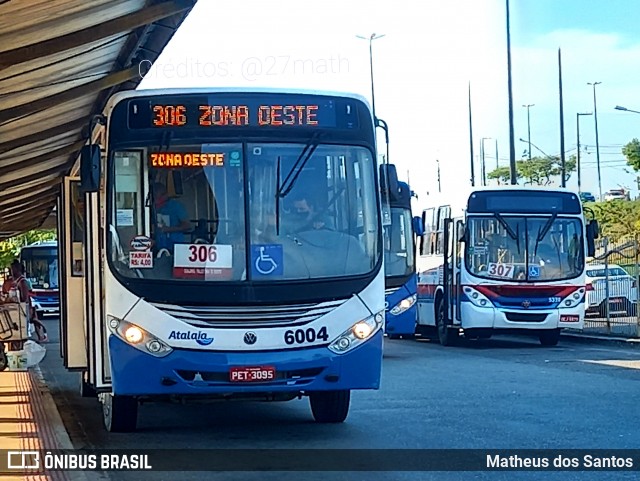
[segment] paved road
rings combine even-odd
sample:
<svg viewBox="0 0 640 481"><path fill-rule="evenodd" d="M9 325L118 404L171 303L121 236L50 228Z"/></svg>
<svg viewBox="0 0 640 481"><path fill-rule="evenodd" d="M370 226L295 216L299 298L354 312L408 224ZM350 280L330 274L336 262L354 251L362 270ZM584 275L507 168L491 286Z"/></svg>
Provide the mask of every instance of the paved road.
<svg viewBox="0 0 640 481"><path fill-rule="evenodd" d="M543 348L534 339L500 338L470 343L464 347L445 348L426 341L386 341L382 388L376 392L356 392L352 398L352 408L346 423L341 425L318 425L313 423L307 400L298 400L280 404L145 405L140 408L138 431L132 434L108 434L102 427L100 404L95 400L77 396L78 375L64 371L59 357L55 321L49 321L51 337L48 355L41 365L74 445L79 448L139 449L144 448L359 448L386 449L397 448L588 449L631 449L640 447L640 431L637 420L640 373L640 349L618 345L564 341L556 348ZM262 480L272 479L427 480L489 479L494 480L526 479L589 480L637 479L633 473L536 472L430 473L395 472L379 473L130 473L112 472L108 475L115 480L179 479Z"/></svg>

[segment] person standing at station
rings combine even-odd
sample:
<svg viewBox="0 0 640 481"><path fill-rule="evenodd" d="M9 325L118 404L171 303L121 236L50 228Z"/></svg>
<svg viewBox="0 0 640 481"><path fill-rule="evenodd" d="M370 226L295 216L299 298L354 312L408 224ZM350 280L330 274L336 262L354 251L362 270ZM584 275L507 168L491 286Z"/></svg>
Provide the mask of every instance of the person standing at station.
<svg viewBox="0 0 640 481"><path fill-rule="evenodd" d="M47 342L48 338L47 331L43 323L38 320L36 312L31 300L31 291L30 286L24 274L24 270L22 265L18 260L14 260L11 265L11 271L15 288L19 296L19 301L26 303L26 311L27 321L33 325L35 329L38 338L38 342Z"/></svg>

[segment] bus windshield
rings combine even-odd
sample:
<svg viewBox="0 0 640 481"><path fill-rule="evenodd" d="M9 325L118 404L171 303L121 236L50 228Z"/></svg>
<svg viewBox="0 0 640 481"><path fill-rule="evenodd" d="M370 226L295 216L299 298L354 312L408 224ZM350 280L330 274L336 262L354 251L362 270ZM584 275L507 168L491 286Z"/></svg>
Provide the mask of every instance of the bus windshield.
<svg viewBox="0 0 640 481"><path fill-rule="evenodd" d="M58 289L58 272L57 247L23 247L20 253L20 259L25 268L26 277L29 279L34 289Z"/></svg>
<svg viewBox="0 0 640 481"><path fill-rule="evenodd" d="M553 216L529 216L525 217L496 215L494 216L469 216L467 222L468 240L465 244L465 264L470 273L476 276L496 280L508 280L529 282L566 280L580 276L584 269L584 262L582 224L578 218L564 218Z"/></svg>
<svg viewBox="0 0 640 481"><path fill-rule="evenodd" d="M385 227L384 231L385 277L392 277L409 276L415 271L412 231L412 219L410 209L394 207L391 208L391 224Z"/></svg>
<svg viewBox="0 0 640 481"><path fill-rule="evenodd" d="M379 217L375 199L374 157L369 149L346 145L315 145L310 150L305 142L297 143L220 143L171 146L163 151L131 148L115 151L112 156L114 175L109 247L112 263L123 276L138 278L178 281L252 281L299 280L362 275L371 272L377 264L380 254L377 237Z"/></svg>

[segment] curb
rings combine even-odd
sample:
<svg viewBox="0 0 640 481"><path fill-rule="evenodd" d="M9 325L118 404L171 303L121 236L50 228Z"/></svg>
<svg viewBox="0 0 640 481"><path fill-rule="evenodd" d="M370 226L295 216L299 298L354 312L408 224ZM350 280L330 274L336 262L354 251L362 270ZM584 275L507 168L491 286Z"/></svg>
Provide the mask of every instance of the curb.
<svg viewBox="0 0 640 481"><path fill-rule="evenodd" d="M640 338L633 338L619 337L599 335L585 334L580 333L576 332L562 332L560 336L567 338L571 338L572 340L589 341L594 341L606 343L613 343L624 344L628 346L636 347L640 347Z"/></svg>
<svg viewBox="0 0 640 481"><path fill-rule="evenodd" d="M39 365L28 370L33 383L33 387L39 390L42 398L42 402L47 424L51 430L53 435L55 445L50 449L73 450L74 447L64 425L58 409L47 385ZM66 471L62 473L69 481L90 481L85 471Z"/></svg>

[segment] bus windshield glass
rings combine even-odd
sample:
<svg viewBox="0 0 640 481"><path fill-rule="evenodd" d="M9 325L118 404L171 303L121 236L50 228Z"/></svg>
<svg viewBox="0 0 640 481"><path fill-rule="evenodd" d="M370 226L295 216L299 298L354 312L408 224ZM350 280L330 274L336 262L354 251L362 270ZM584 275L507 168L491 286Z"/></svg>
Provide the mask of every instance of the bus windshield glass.
<svg viewBox="0 0 640 481"><path fill-rule="evenodd" d="M58 272L57 247L24 247L20 253L20 259L25 268L26 277L30 280L33 288L38 289L58 289Z"/></svg>
<svg viewBox="0 0 640 481"><path fill-rule="evenodd" d="M310 148L306 141L298 143L229 143L174 145L164 149L139 147L113 152L112 212L110 216L109 243L111 260L118 272L127 277L173 281L244 281L263 282L354 276L370 273L375 267L381 254L377 236L379 215L375 200L374 158L370 150L358 146L315 144Z"/></svg>
<svg viewBox="0 0 640 481"><path fill-rule="evenodd" d="M393 277L408 276L412 274L415 268L414 261L414 254L412 234L412 223L411 210L404 208L391 207L391 224L385 227L384 232L385 274L386 277Z"/></svg>
<svg viewBox="0 0 640 481"><path fill-rule="evenodd" d="M582 274L584 266L582 223L578 218L565 218L554 216L529 216L525 217L496 215L494 216L469 216L467 222L468 240L465 244L465 264L470 273L478 277L498 280L535 282L542 281L557 281L575 278Z"/></svg>

